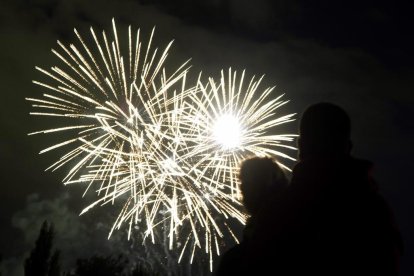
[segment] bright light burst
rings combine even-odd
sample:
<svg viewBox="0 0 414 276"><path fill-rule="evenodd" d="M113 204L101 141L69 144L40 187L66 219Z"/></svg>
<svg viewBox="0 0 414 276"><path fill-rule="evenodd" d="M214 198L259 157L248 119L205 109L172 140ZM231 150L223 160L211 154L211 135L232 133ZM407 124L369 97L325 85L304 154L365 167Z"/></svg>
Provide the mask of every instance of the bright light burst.
<svg viewBox="0 0 414 276"><path fill-rule="evenodd" d="M221 144L224 149L228 149L237 148L240 144L240 137L241 135L240 124L236 117L231 114L224 114L220 117L219 117L215 123L213 133L214 131L214 136L217 142Z"/></svg>
<svg viewBox="0 0 414 276"><path fill-rule="evenodd" d="M225 192L231 194L231 198L241 198L237 180L238 167L243 160L250 156L273 156L279 159L295 160L280 150L296 150L287 144L296 136L291 134L276 134L276 126L293 121L294 114L278 116L277 109L288 102L281 100L283 94L275 98L271 96L275 87L268 88L263 91L258 89L263 77L258 80L253 77L246 83L244 70L239 77L237 72L230 69L226 73L222 70L220 80L217 84L213 78L209 78L209 82L205 85L199 78L195 92L188 96L189 113L185 113L189 118L191 132L186 132L189 147L192 153L199 157L198 166L204 168L204 177L208 176L207 182L215 189L222 189L229 188ZM283 167L289 170L283 163L278 163Z"/></svg>
<svg viewBox="0 0 414 276"><path fill-rule="evenodd" d="M262 78L256 81L254 77L245 85L245 72L239 76L229 68L227 76L223 71L220 82L216 83L211 77L205 85L199 77L196 85L186 88L186 77L188 70L185 63L169 76L164 66L171 43L161 53L151 48L153 30L145 47L141 40L139 29L134 36L130 26L127 33L128 43L124 49L119 41L115 22L112 20L113 33L108 37L104 31L100 39L90 28L93 47L89 46L75 29L79 45L66 46L58 41L59 50L52 50L62 64L47 70L35 68L48 77L48 82L33 81L48 91L40 98L27 98L37 110L33 115L61 118L60 127L35 132L30 134L63 132L66 139L41 151L42 153L59 148L66 149L62 157L47 169L55 170L65 165L71 169L62 181L66 184L78 183L85 186L85 192L92 191L97 194L97 200L84 209L82 214L95 206L121 201L123 205L109 235L124 224L129 224L129 236L134 225L144 225L145 237L156 243L156 230L168 228L169 248L181 250L181 258L188 249L192 259L196 248L204 248L209 255L211 267L213 253L219 254L221 238L231 236L237 240L226 221L230 216L244 223L247 218L241 207L237 176L237 168L243 159L251 155L265 155L293 159L278 149L295 149L288 145L295 135L275 133L278 125L292 121L293 114L277 116L277 109L288 101L281 101L281 96L274 98L271 87L262 91L258 88Z"/></svg>

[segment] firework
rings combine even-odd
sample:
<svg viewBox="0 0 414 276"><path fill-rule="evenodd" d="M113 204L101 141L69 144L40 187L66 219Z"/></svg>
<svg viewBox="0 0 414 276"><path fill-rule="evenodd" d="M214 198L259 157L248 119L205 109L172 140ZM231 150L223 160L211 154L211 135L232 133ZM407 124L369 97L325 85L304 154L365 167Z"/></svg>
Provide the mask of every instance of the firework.
<svg viewBox="0 0 414 276"><path fill-rule="evenodd" d="M245 70L239 75L230 68L227 73L221 70L221 77L218 83L211 77L206 85L199 79L194 93L189 95L189 112L185 115L189 117L186 121L191 122L189 128L193 131L187 132L187 140L192 142L188 145L196 156L202 156L201 167L207 168L209 177L208 182L215 187L222 187L224 182L230 185L232 197L239 197L239 190L237 186L237 169L242 160L250 156L275 156L279 160L285 159L296 160L281 150L297 150L289 145L296 135L275 133L277 126L293 121L294 114L278 116L278 108L289 102L281 99L284 95L273 96L274 87L270 87L263 90L258 89L263 77L257 80L253 77L249 80L247 86L245 82ZM284 168L288 170L290 169L281 162L277 162Z"/></svg>
<svg viewBox="0 0 414 276"><path fill-rule="evenodd" d="M140 38L140 29L134 36L131 27L128 28L128 46L122 49L119 41L115 21L112 20L113 32L109 37L104 31L99 39L92 27L90 30L93 41L93 49L87 45L75 28L79 46L71 45L67 47L58 41L59 50L52 50L64 67L55 66L48 70L37 67L35 68L48 77L48 83L34 81L34 83L48 90L41 99L27 98L38 111L30 113L35 115L61 118L65 126L31 133L31 134L64 132L68 138L41 151L43 153L60 148L65 148L65 154L47 169L54 170L66 165L71 168L63 180L65 184L81 183L86 186L85 193L92 189L100 198L83 210L82 214L94 206L113 202L118 198L126 202L121 212L121 223L125 220L125 215L132 222L144 216L150 235L156 223L155 219L160 210L171 197L163 194L163 190L158 188L168 176L164 175L173 172L164 170L164 162L168 162L170 133L176 138L179 133L178 121L175 115L180 113L182 98L187 92L185 86L186 62L170 75L167 75L164 65L172 42L160 53L157 49L153 50L151 46L154 30L145 46ZM166 126L170 129L167 135Z"/></svg>
<svg viewBox="0 0 414 276"><path fill-rule="evenodd" d="M128 44L124 49L119 41L115 21L111 21L114 29L109 37L104 31L100 38L90 29L93 47L89 46L75 29L79 45L66 46L58 41L59 50L52 50L64 67L55 66L48 70L35 67L48 78L48 82L33 81L48 91L40 98L27 98L37 110L30 114L58 118L63 124L59 127L31 133L64 133L66 139L45 149L41 153L57 149L64 149L63 156L47 169L54 170L66 165L70 170L62 181L66 184L85 184L85 192L95 192L98 198L81 212L86 212L95 206L120 202L122 206L109 234L127 223L130 236L137 225L142 226L144 240L148 239L153 243L157 242L158 230L167 232L169 249L181 249L180 259L187 250L193 259L196 248L204 248L210 259L210 269L214 253L220 254L220 240L228 236L236 238L227 222L227 218L233 218L244 224L247 217L241 207L237 176L238 166L243 159L251 155L267 155L293 159L278 149L295 149L289 145L294 135L284 134L275 134L275 127L293 120L293 114L278 116L277 109L288 102L272 95L273 88L258 89L262 78L255 80L254 76L246 85L244 72L239 75L230 69L226 75L223 71L217 84L212 77L204 84L200 77L195 85L187 87L186 78L189 69L185 63L170 75L166 74L165 63L172 42L160 54L151 48L154 29L146 45L140 40L140 30L133 36L131 27L128 28Z"/></svg>

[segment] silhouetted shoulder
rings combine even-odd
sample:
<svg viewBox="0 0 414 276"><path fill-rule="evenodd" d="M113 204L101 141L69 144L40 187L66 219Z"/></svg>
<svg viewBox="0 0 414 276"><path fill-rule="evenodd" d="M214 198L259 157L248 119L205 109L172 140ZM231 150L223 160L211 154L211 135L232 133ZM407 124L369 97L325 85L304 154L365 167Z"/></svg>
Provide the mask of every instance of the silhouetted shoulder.
<svg viewBox="0 0 414 276"><path fill-rule="evenodd" d="M300 262L311 262L319 272L325 275L329 275L328 270L337 267L344 267L343 275L396 275L397 260L402 249L402 244L399 231L395 223L391 209L378 191L378 188L371 174L372 168L372 162L348 157L339 158L314 158L302 161L294 168L291 186L289 187L290 205L288 209L292 217L292 223L286 229L297 235L291 238L294 249L307 253L299 257ZM325 259L327 264L320 263L319 259ZM296 258L299 254L292 253ZM294 228L300 228L297 232Z"/></svg>

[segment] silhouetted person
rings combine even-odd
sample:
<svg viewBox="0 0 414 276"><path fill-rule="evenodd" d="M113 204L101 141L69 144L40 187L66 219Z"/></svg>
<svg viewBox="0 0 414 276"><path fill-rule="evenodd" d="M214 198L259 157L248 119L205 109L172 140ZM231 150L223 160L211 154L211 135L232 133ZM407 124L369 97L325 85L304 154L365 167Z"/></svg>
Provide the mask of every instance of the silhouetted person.
<svg viewBox="0 0 414 276"><path fill-rule="evenodd" d="M273 201L282 196L287 187L288 181L283 171L275 161L267 157L253 157L242 162L240 169L239 178L241 185L240 186L243 198L243 204L247 212L250 216L245 227L243 234L243 239L240 244L235 246L223 254L219 263L216 275L247 275L255 273L255 268L249 265L250 253L246 251L249 250L249 242L255 230L257 220L260 220L259 216L263 215L262 209L267 206L269 201Z"/></svg>
<svg viewBox="0 0 414 276"><path fill-rule="evenodd" d="M309 107L301 117L298 143L299 149L299 162L294 168L291 181L282 204L270 207L270 212L274 212L271 220L263 220L257 225L250 249L252 261L251 265L271 271L268 275L398 275L398 262L402 249L402 244L400 234L394 222L393 215L383 197L378 193L376 184L371 175L372 164L368 161L354 158L350 154L352 144L350 139L351 125L350 120L346 112L338 106L328 103L319 103Z"/></svg>

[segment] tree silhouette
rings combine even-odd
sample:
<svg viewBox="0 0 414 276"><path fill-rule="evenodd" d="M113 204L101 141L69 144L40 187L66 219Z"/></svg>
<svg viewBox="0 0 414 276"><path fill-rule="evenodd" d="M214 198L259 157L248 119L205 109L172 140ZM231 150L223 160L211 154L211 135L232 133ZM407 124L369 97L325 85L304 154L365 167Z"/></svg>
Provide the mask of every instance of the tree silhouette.
<svg viewBox="0 0 414 276"><path fill-rule="evenodd" d="M107 256L103 257L103 256L94 255L88 259L78 259L76 269L75 275L78 276L99 275L100 276L118 276L123 275L123 272L128 262L128 260L121 255L119 255L116 257L111 256Z"/></svg>
<svg viewBox="0 0 414 276"><path fill-rule="evenodd" d="M60 276L59 251L55 251L52 258L51 257L52 248L54 236L54 229L52 224L48 225L47 221L44 221L41 228L39 235L36 241L34 249L31 252L29 257L25 261L24 268L25 276Z"/></svg>
<svg viewBox="0 0 414 276"><path fill-rule="evenodd" d="M49 267L49 272L48 276L59 276L61 275L60 258L60 251L56 249L50 260Z"/></svg>
<svg viewBox="0 0 414 276"><path fill-rule="evenodd" d="M117 256L110 255L108 256L103 256L95 255L87 259L78 259L76 265L75 273L69 275L78 276L87 276L91 275L100 276L158 276L159 274L153 272L148 270L144 265L140 264L135 265L131 272L128 259L124 255L120 254Z"/></svg>
<svg viewBox="0 0 414 276"><path fill-rule="evenodd" d="M152 272L147 269L142 265L138 264L138 266L137 264L129 275L130 276L160 276L160 274L155 272Z"/></svg>

